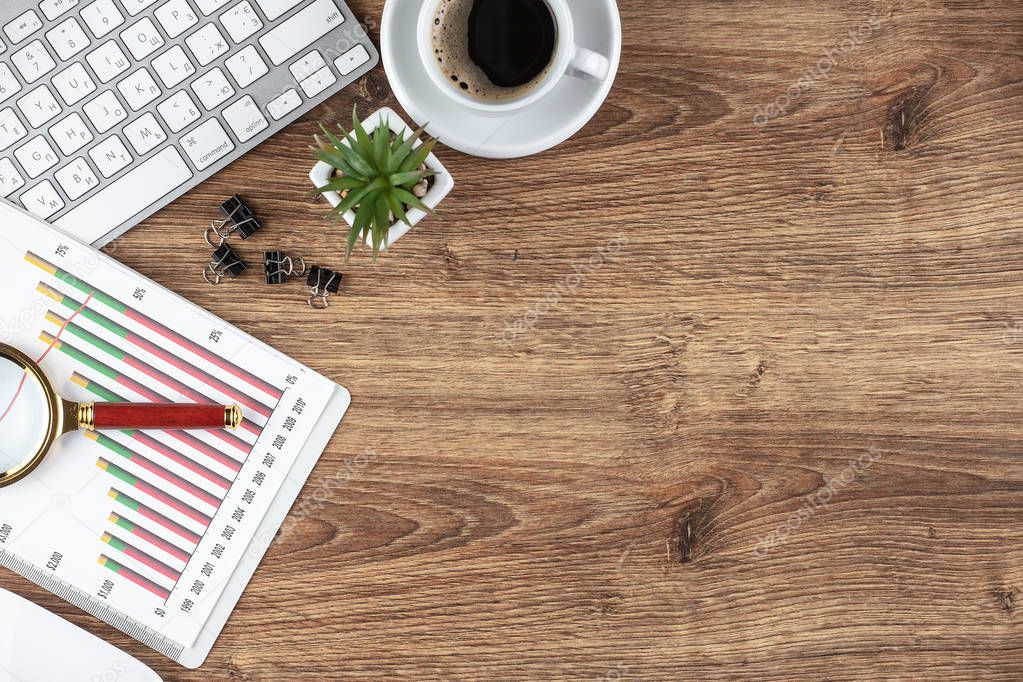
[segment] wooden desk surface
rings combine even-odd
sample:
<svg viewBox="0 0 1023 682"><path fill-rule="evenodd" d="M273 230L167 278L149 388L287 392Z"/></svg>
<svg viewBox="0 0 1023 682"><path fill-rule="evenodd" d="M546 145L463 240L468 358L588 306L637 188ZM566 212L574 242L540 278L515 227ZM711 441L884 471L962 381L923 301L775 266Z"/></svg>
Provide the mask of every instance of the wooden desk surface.
<svg viewBox="0 0 1023 682"><path fill-rule="evenodd" d="M440 150L458 183L439 216L424 223L374 266L363 253L345 268L345 292L326 313L306 309L300 285L269 290L256 275L214 290L201 282L202 228L223 198L238 191L258 209L266 228L242 249L254 261L262 247L280 247L320 263L342 267L343 234L322 224L322 207L305 196L314 124L395 103L382 68L110 247L117 258L351 388L354 406L306 487L293 527L270 551L203 670L192 675L9 573L0 581L146 660L168 680L407 677L491 679L922 678L1019 678L1023 673L1023 406L1023 6L1013 0L946 1L700 2L622 1L625 47L620 77L605 108L573 141L536 158L494 162ZM383 0L352 0L353 8L376 28Z"/></svg>

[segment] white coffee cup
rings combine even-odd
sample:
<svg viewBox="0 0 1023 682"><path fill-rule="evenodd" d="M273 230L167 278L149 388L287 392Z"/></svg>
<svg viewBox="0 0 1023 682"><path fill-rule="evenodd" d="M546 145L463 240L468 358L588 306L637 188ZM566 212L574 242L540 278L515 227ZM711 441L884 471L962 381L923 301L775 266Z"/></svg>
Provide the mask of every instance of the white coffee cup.
<svg viewBox="0 0 1023 682"><path fill-rule="evenodd" d="M576 45L572 13L565 0L544 0L551 12L557 31L557 40L550 67L543 81L516 98L490 102L477 99L453 87L448 77L442 72L434 54L433 40L434 20L442 0L426 0L421 9L418 22L418 49L426 71L439 89L458 102L482 112L501 115L527 107L544 97L565 77L577 77L603 81L610 75L610 63L606 56Z"/></svg>

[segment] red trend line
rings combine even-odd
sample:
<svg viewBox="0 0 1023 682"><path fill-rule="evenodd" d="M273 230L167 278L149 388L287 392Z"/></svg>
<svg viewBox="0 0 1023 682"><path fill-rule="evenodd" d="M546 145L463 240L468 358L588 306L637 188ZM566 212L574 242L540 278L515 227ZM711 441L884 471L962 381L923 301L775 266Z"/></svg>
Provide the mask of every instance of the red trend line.
<svg viewBox="0 0 1023 682"><path fill-rule="evenodd" d="M36 361L37 365L41 364L56 344L67 327L87 306L94 296L91 292L74 312L61 326L48 346ZM6 419L18 398L22 392L28 376L28 370L26 369L13 396L8 406L0 417L0 424Z"/></svg>
<svg viewBox="0 0 1023 682"><path fill-rule="evenodd" d="M9 404L4 412L0 417L0 424L4 421L10 412L22 391L28 375L27 369L23 374L18 386Z"/></svg>

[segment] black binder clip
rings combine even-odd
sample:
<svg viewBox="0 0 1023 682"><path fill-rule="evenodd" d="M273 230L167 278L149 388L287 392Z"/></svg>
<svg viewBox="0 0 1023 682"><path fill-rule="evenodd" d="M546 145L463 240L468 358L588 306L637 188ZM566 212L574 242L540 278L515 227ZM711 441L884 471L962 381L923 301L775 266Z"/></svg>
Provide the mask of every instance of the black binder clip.
<svg viewBox="0 0 1023 682"><path fill-rule="evenodd" d="M339 294L342 278L341 274L329 269L316 266L312 266L309 271L307 283L310 288L310 296L308 300L310 307L317 309L326 309L329 305L329 297L334 294Z"/></svg>
<svg viewBox="0 0 1023 682"><path fill-rule="evenodd" d="M218 285L225 279L234 279L247 269L246 265L230 245L223 243L214 252L209 263L204 267L203 277L210 285Z"/></svg>
<svg viewBox="0 0 1023 682"><path fill-rule="evenodd" d="M204 236L208 244L216 248L223 244L231 235L237 233L243 241L261 229L261 225L251 210L236 194L220 206L220 211L225 216L223 220L213 221ZM211 239L211 232L219 236L219 244L214 244Z"/></svg>
<svg viewBox="0 0 1023 682"><path fill-rule="evenodd" d="M266 285L277 285L285 283L288 277L306 274L306 262L301 257L293 258L278 250L264 252L264 268Z"/></svg>

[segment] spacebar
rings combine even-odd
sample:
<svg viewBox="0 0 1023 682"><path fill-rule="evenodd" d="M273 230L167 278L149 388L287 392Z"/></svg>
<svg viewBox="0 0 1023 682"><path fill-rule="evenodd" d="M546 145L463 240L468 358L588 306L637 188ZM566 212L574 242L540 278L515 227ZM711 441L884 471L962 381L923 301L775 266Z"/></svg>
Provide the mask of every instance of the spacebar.
<svg viewBox="0 0 1023 682"><path fill-rule="evenodd" d="M168 147L132 170L58 219L55 225L87 243L92 243L138 214L192 178L192 173L176 147Z"/></svg>

